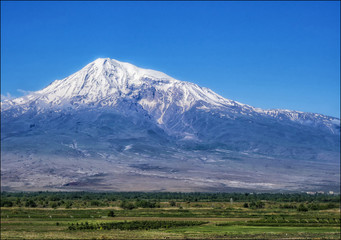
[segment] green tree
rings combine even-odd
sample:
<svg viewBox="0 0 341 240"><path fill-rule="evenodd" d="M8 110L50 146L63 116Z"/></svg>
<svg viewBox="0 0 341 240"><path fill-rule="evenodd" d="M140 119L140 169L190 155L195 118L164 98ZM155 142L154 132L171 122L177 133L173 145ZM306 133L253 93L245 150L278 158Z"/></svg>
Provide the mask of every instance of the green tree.
<svg viewBox="0 0 341 240"><path fill-rule="evenodd" d="M302 203L298 206L297 211L301 211L304 212L308 211L308 208Z"/></svg>

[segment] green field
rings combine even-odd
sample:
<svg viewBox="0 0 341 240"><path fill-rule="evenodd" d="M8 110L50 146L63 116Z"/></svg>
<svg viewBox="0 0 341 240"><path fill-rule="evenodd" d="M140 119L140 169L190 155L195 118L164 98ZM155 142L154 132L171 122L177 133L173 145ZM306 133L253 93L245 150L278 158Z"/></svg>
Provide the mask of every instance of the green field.
<svg viewBox="0 0 341 240"><path fill-rule="evenodd" d="M129 194L67 193L1 193L1 239L340 239L340 196L318 195L314 196L302 195L277 195L265 194L243 195L205 194L201 195L189 194L145 194L133 193ZM232 202L230 196L234 197Z"/></svg>

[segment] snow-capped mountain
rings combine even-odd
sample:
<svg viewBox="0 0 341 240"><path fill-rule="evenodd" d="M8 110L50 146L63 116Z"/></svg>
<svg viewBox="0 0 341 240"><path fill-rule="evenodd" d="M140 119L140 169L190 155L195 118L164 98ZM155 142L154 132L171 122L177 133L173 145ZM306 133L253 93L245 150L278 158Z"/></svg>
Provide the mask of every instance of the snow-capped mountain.
<svg viewBox="0 0 341 240"><path fill-rule="evenodd" d="M192 83L177 80L161 72L152 70L139 68L131 64L107 58L100 58L89 64L79 71L62 80L56 80L44 89L22 97L9 101L2 102L2 110L6 111L13 106L22 108L21 113L32 109L32 104L38 112L48 109L52 107L56 109L69 107L78 108L91 106L102 107L115 107L122 99L138 104L156 119L159 124L163 124L163 118L167 111L171 111L173 106L182 113L186 112L194 106L199 109L233 108L237 112L247 115L258 113L280 119L284 119L306 123L324 124L334 133L332 126L339 125L339 119L328 117L318 114L314 114L285 110L264 110L223 98L209 89L200 87Z"/></svg>
<svg viewBox="0 0 341 240"><path fill-rule="evenodd" d="M68 163L74 163L81 159L84 171L72 166L68 175L51 182L52 188L69 186L73 182L79 182L80 176L86 177L94 176L89 167L93 161L106 161L110 166L105 169L100 168L95 174L106 174L109 169L114 169L121 164L125 171L131 170L139 176L144 176L146 172L178 182L201 181L205 183L203 189L221 187L247 188L252 189L258 186L252 181L236 181L227 176L215 179L215 173L224 175L227 171L238 178L246 174L251 162L257 159L261 166L265 158L271 161L266 165L281 170L278 164L283 160L304 163L308 161L334 165L339 169L340 119L317 114L286 110L264 110L224 98L211 90L192 83L177 80L161 72L139 68L131 64L106 58L96 60L65 79L55 81L45 88L22 97L1 102L1 134L3 165L3 177L8 186L13 188L13 178L6 179L6 173L13 175L12 163L16 161L24 162L41 160L43 166L51 159L69 159ZM203 163L209 170L200 175L204 180L198 180L198 174L188 173L200 168ZM280 189L285 187L270 185L275 183L269 180L270 187L264 183L259 183L259 188ZM41 169L31 169L35 175L45 175L49 165ZM239 166L239 173L235 175L236 169L231 169L225 165ZM179 163L187 165L177 169L173 167ZM267 174L269 170L261 169L261 174ZM170 190L172 184L167 183L165 189ZM245 163L236 163L236 159ZM180 177L174 177L176 171ZM335 174L332 181L335 186ZM56 172L54 177L61 177ZM190 186L189 190L198 189Z"/></svg>

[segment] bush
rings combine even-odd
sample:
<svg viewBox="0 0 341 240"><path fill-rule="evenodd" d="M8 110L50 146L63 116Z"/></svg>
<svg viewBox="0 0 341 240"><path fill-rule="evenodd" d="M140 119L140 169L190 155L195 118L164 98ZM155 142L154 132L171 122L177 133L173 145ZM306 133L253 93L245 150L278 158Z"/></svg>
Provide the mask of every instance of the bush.
<svg viewBox="0 0 341 240"><path fill-rule="evenodd" d="M308 208L302 203L298 206L297 211L305 212L308 211Z"/></svg>
<svg viewBox="0 0 341 240"><path fill-rule="evenodd" d="M124 209L131 210L137 207L131 202L123 201L122 201L120 205L120 207Z"/></svg>
<svg viewBox="0 0 341 240"><path fill-rule="evenodd" d="M49 197L49 200L52 201L59 201L61 198L55 195L53 195Z"/></svg>
<svg viewBox="0 0 341 240"><path fill-rule="evenodd" d="M308 209L313 210L317 210L321 209L321 206L319 204L313 203L314 204L309 204L307 207Z"/></svg>
<svg viewBox="0 0 341 240"><path fill-rule="evenodd" d="M255 202L251 202L250 204L250 208L255 208L260 209L258 208L263 208L265 205L263 202L259 201Z"/></svg>
<svg viewBox="0 0 341 240"><path fill-rule="evenodd" d="M90 205L93 206L100 206L100 202L95 200L94 200L90 202Z"/></svg>
<svg viewBox="0 0 341 240"><path fill-rule="evenodd" d="M249 207L248 203L244 203L243 206L244 208L248 208Z"/></svg>
<svg viewBox="0 0 341 240"><path fill-rule="evenodd" d="M336 204L334 203L329 203L326 205L326 209L331 209L340 207Z"/></svg>
<svg viewBox="0 0 341 240"><path fill-rule="evenodd" d="M337 208L338 206L337 204L333 203L329 203L325 205L316 203L312 203L310 204L306 207L310 210L323 210Z"/></svg>
<svg viewBox="0 0 341 240"><path fill-rule="evenodd" d="M30 199L31 200L26 201L25 206L26 207L37 207L37 205L34 201Z"/></svg>
<svg viewBox="0 0 341 240"><path fill-rule="evenodd" d="M12 201L6 200L2 201L1 202L1 207L12 207L13 205Z"/></svg>
<svg viewBox="0 0 341 240"><path fill-rule="evenodd" d="M283 209L293 209L297 208L297 206L293 204L285 204L278 206Z"/></svg>
<svg viewBox="0 0 341 240"><path fill-rule="evenodd" d="M136 207L147 208L155 208L156 206L156 202L154 201L147 201L143 200L140 200L136 201Z"/></svg>
<svg viewBox="0 0 341 240"><path fill-rule="evenodd" d="M115 217L115 214L113 210L111 210L110 212L109 210L108 217Z"/></svg>
<svg viewBox="0 0 341 240"><path fill-rule="evenodd" d="M52 208L57 208L58 206L59 205L55 202L54 201L51 205Z"/></svg>
<svg viewBox="0 0 341 240"><path fill-rule="evenodd" d="M65 206L66 209L68 209L72 208L72 202L70 201L68 201Z"/></svg>

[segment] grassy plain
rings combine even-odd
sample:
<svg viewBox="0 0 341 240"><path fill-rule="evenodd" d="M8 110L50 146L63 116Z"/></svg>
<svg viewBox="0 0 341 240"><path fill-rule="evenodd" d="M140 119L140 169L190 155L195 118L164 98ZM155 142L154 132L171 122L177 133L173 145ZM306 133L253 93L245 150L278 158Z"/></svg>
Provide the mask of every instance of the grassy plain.
<svg viewBox="0 0 341 240"><path fill-rule="evenodd" d="M339 203L324 210L319 209L313 210L309 203L302 203L306 206L310 206L310 209L298 210L301 203L293 202L283 202L263 200L260 207L245 207L245 202L214 201L216 202L201 200L197 202L183 201L168 201L158 200L156 207L137 207L130 209L123 209L122 200L107 201L104 206L92 206L89 199L88 204L74 202L66 207L62 205L52 208L48 206L42 207L38 205L34 207L19 206L1 207L1 239L340 239L340 212ZM198 225L186 226L179 226L155 229L124 230L116 229L107 230L99 229L70 229L70 226L79 226L84 223L95 226L105 223L120 222L132 222L135 221L149 221L153 222L164 221L202 222ZM319 203L320 208L324 208L328 203ZM113 218L108 216L111 210L114 214ZM127 200L134 204L137 200Z"/></svg>

